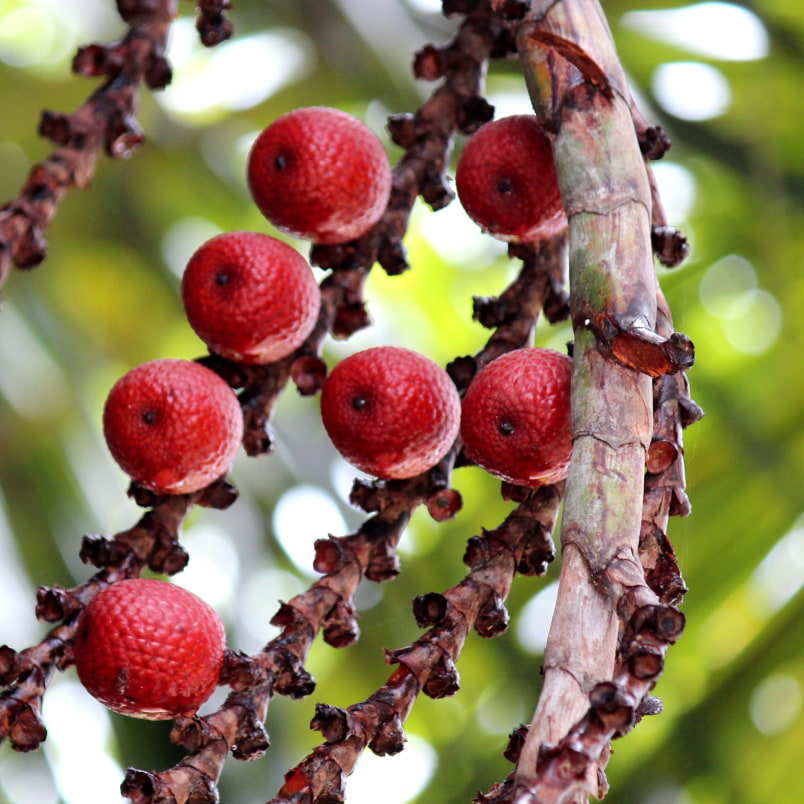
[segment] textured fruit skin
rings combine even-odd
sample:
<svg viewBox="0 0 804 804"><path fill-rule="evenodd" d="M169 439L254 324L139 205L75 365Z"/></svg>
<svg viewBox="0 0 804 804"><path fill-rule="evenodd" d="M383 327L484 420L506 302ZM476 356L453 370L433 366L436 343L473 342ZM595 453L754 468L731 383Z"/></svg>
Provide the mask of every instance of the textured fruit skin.
<svg viewBox="0 0 804 804"><path fill-rule="evenodd" d="M514 115L484 124L468 140L459 158L456 171L456 186L460 201L469 216L485 231L499 239L510 241L531 241L545 239L561 232L567 225L553 160L551 146L535 115Z"/></svg>
<svg viewBox="0 0 804 804"><path fill-rule="evenodd" d="M435 465L449 450L458 434L460 419L460 401L456 388L446 372L427 357L403 347L383 346L368 349L349 356L334 368L324 383L321 396L321 410L324 426L336 449L354 466L368 474L385 479L404 479L420 474Z"/></svg>
<svg viewBox="0 0 804 804"><path fill-rule="evenodd" d="M572 448L570 414L570 390L572 362L568 356L554 350L533 347L515 350L498 357L481 370L471 383L463 399L461 430L466 455L491 474L516 485L535 486L556 482L567 477Z"/></svg>
<svg viewBox="0 0 804 804"><path fill-rule="evenodd" d="M390 196L391 170L387 155L377 136L358 119L342 111L325 107L304 107L286 113L267 126L256 139L248 158L247 177L253 199L264 216L279 229L296 237L322 244L347 242L362 235L377 222L385 210Z"/></svg>
<svg viewBox="0 0 804 804"><path fill-rule="evenodd" d="M320 306L320 290L311 269L303 257L292 247L274 238L256 232L235 231L222 234L207 241L193 254L184 271L182 282L182 294L186 315L192 328L214 353L238 362L264 364L283 358L299 347L315 326Z"/></svg>
<svg viewBox="0 0 804 804"><path fill-rule="evenodd" d="M226 646L223 624L214 609L194 594L166 581L147 579L131 579L117 582L99 592L84 609L77 624L74 646L75 663L79 678L91 695L115 712L147 719L158 720L193 714L210 696L217 684Z"/></svg>
<svg viewBox="0 0 804 804"><path fill-rule="evenodd" d="M200 364L184 360L167 358L147 362L132 369L115 383L106 400L103 415L103 431L109 450L121 468L139 484L159 493L176 494L192 492L204 487L228 471L243 435L243 414L234 392L218 375Z"/></svg>

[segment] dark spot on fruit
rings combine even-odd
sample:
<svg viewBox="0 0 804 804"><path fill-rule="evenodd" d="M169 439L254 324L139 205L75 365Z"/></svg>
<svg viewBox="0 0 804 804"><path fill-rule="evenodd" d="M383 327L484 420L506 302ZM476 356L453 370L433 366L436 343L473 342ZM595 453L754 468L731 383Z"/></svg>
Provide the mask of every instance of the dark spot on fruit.
<svg viewBox="0 0 804 804"><path fill-rule="evenodd" d="M357 411L361 411L365 409L368 405L368 399L363 395L355 397L352 401L353 408Z"/></svg>
<svg viewBox="0 0 804 804"><path fill-rule="evenodd" d="M509 436L513 434L515 430L514 424L508 419L504 419L499 422L498 429L500 434L504 436Z"/></svg>
<svg viewBox="0 0 804 804"><path fill-rule="evenodd" d="M225 271L221 271L215 275L215 282L218 286L223 287L229 283L230 279L230 275Z"/></svg>
<svg viewBox="0 0 804 804"><path fill-rule="evenodd" d="M513 187L512 183L510 179L506 177L499 180L497 186L498 191L503 195L510 195L513 191Z"/></svg>
<svg viewBox="0 0 804 804"><path fill-rule="evenodd" d="M125 694L128 687L128 670L125 668L121 668L116 675L114 681L114 690L120 694Z"/></svg>
<svg viewBox="0 0 804 804"><path fill-rule="evenodd" d="M152 425L156 423L157 419L157 413L152 410L148 410L142 413L142 418L143 422L147 425Z"/></svg>
<svg viewBox="0 0 804 804"><path fill-rule="evenodd" d="M274 163L276 170L281 171L285 169L289 165L289 160L287 155L283 153L279 153L275 158Z"/></svg>

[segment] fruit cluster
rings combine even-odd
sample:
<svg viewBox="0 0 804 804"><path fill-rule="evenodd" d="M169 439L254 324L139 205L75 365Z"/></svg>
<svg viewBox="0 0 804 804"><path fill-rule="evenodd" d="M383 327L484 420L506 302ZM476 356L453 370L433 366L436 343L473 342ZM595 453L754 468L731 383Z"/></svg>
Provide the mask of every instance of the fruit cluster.
<svg viewBox="0 0 804 804"><path fill-rule="evenodd" d="M570 358L549 349L525 348L503 355L479 372L461 400L450 375L427 357L403 347L382 346L363 350L339 362L321 388L321 420L335 448L357 469L387 481L411 478L433 468L461 438L467 458L510 483L535 486L566 478L571 450L569 416ZM116 711L150 719L194 713L215 688L226 646L220 620L203 602L167 582L133 580L117 583L99 593L82 613L74 649L79 676L91 694ZM312 106L280 116L257 137L247 161L248 184L255 203L269 222L285 233L320 244L342 243L361 236L377 223L389 203L392 170L380 141L363 123L338 110ZM228 472L243 436L243 415L235 391L218 374L197 362L162 358L137 366L117 381L109 393L103 413L104 434L112 456L135 483L159 494L185 494L200 490ZM182 278L182 297L187 319L212 354L243 364L268 364L290 356L307 340L319 320L320 292L309 264L293 247L268 235L236 230L213 237L192 254ZM464 209L483 229L500 238L524 241L553 236L566 225L547 140L533 116L517 116L486 124L469 140L458 163L456 182Z"/></svg>

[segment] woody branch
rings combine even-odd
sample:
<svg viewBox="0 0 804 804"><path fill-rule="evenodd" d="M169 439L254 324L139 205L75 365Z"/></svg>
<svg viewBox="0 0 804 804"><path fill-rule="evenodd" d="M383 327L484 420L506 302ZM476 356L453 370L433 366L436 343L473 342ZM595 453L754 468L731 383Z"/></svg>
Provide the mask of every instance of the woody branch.
<svg viewBox="0 0 804 804"><path fill-rule="evenodd" d="M654 209L650 177L636 133L632 101L603 13L595 0L564 0L560 3L534 3L518 37L523 67L535 109L551 128L556 168L570 225L571 310L576 336L572 402L574 445L561 534L563 561L558 598L546 650L544 687L512 778L488 800L518 802L585 801L589 794L604 794L608 740L627 727L661 669L664 648L679 635L683 621L676 610L656 605L657 599L645 582L639 554L645 464L654 423L650 376L673 374L692 364L692 344L677 333L657 331L657 286L652 267L652 213ZM636 685L630 661L635 655L659 657ZM583 734L589 740L593 730L597 739L593 748L578 741ZM652 652L637 647L650 641L655 636ZM621 626L629 636L618 642Z"/></svg>

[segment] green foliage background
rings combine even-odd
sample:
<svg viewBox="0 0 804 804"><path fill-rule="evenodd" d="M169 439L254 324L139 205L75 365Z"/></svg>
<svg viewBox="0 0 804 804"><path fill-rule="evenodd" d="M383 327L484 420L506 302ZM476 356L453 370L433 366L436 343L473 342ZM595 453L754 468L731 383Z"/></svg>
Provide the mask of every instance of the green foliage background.
<svg viewBox="0 0 804 804"><path fill-rule="evenodd" d="M679 6L654 0L609 0L604 3L621 56L650 121L661 123L674 139L668 160L695 189L674 220L691 238L693 254L683 268L659 271L678 328L697 344L697 363L689 373L693 397L708 415L686 433L687 480L694 513L670 526L689 592L683 607L689 623L657 688L666 710L617 743L609 768L610 802L629 804L781 804L802 800L804 572L804 470L802 334L804 232L800 81L804 67L804 9L798 0L757 0L744 4L762 19L770 39L765 59L718 60L641 35L623 18L627 12ZM257 104L226 109L226 96L265 67L240 55L240 71L219 105L181 117L145 92L140 117L149 141L129 162L100 161L90 191L70 194L49 231L49 256L41 269L11 275L0 308L0 638L20 650L45 633L32 615L37 585L75 586L91 573L76 557L82 534L124 530L139 514L125 495L127 482L106 453L99 425L104 396L117 376L139 362L162 356L196 357L205 351L183 318L178 290L181 260L216 230L270 228L250 202L243 175L249 139L278 114L300 105L331 105L353 112L382 134L386 114L413 111L433 88L410 77L411 53L428 42L444 42L457 24L402 0L301 0L291 3L238 0L232 13L236 40L270 32L281 37L256 43L288 65L282 42L298 47L304 67ZM389 674L380 649L404 646L418 635L409 607L414 595L452 587L465 573L461 560L466 538L501 521L509 507L499 500L498 485L477 469L462 469L454 477L466 503L456 522L438 526L417 514L403 547L402 576L363 597L361 643L342 652L317 644L309 662L319 687L307 701L273 701L266 724L274 745L265 759L246 765L229 760L221 784L221 801L242 804L271 799L284 773L319 741L307 728L316 700L344 706L368 696ZM267 460L238 459L232 475L243 496L228 513L195 512L186 533L191 556L231 571L229 584L214 574L205 592L220 604L234 648L253 651L276 632L267 624L277 602L302 590L313 576L296 565L278 537L274 506L289 488L313 486L329 497L349 528L360 520L341 497L343 471L318 421L316 400L298 398L290 388L276 413L279 450ZM419 700L408 724L410 736L429 742L439 759L430 781L413 801L459 804L502 778L510 768L501 756L508 731L529 720L540 686L540 656L525 649L516 632L521 611L536 593L558 578L555 565L545 579L516 578L509 602L510 632L489 642L471 635L460 663L462 688L454 700ZM368 344L394 342L418 349L440 363L478 350L488 334L471 321L471 294L497 294L513 274L503 250L470 234L456 211L418 210L407 240L413 271L396 278L373 270L366 293L376 325L349 343L328 345L329 362ZM0 11L0 201L15 197L30 166L50 152L34 131L42 108L71 112L94 88L94 82L69 74L69 61L78 43L113 40L124 30L109 1L67 3L3 0ZM109 716L77 687L71 670L51 690L55 703L44 711L51 736L44 754L21 756L0 748L0 804L112 801L120 778L104 771L108 762L162 770L182 756L167 741L168 726ZM656 68L680 60L713 65L729 83L731 102L722 114L696 122L666 112L652 90ZM515 62L491 66L488 96L525 108L526 96ZM65 782L75 743L96 754L93 774ZM308 542L343 524L334 513L330 521L296 522L297 540ZM539 344L562 347L570 331L539 326ZM403 756L380 760L386 782ZM180 3L184 29L191 25L192 4ZM373 800L390 800L391 788L377 787ZM201 70L197 56L183 71Z"/></svg>

